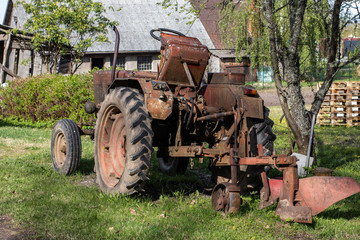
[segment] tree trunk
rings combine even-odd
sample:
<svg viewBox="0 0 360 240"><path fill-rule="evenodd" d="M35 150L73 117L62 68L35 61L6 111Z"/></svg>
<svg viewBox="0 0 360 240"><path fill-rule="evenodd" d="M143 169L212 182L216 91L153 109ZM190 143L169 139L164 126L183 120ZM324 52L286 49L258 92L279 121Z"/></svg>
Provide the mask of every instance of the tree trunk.
<svg viewBox="0 0 360 240"><path fill-rule="evenodd" d="M299 153L306 154L308 146L311 126L309 117L305 108L305 102L301 93L299 66L298 43L300 38L301 28L304 13L306 5L306 0L290 3L290 14L289 23L291 34L291 36L288 42L289 46L283 44L279 29L274 19L273 10L274 4L272 0L264 0L264 12L269 30L269 34L271 58L271 62L274 73L275 83L281 106L289 126L295 138ZM286 87L283 86L283 82L287 83ZM280 73L280 67L284 70Z"/></svg>

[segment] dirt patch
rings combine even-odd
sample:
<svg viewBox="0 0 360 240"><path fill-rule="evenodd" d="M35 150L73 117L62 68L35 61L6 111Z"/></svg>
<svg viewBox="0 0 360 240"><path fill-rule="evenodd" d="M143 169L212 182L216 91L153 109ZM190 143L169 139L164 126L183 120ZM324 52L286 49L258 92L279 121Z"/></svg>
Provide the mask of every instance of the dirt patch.
<svg viewBox="0 0 360 240"><path fill-rule="evenodd" d="M276 89L274 89L263 91L260 89L258 90L259 94L264 101L265 106L280 106L280 102L277 94ZM314 94L311 88L309 87L305 87L307 88L302 88L302 92L305 102L306 105L310 105L312 102L314 98Z"/></svg>
<svg viewBox="0 0 360 240"><path fill-rule="evenodd" d="M35 233L25 230L21 229L17 227L16 226L13 221L9 216L3 215L4 216L0 216L0 240L21 240L34 239L38 239L40 240L42 238L37 238Z"/></svg>
<svg viewBox="0 0 360 240"><path fill-rule="evenodd" d="M26 153L30 150L37 150L45 148L50 145L50 141L48 141L41 143L34 143L20 139L5 138L1 137L0 138L0 158L3 157L14 157L22 155Z"/></svg>
<svg viewBox="0 0 360 240"><path fill-rule="evenodd" d="M96 177L95 172L94 174L87 175L80 181L76 183L79 185L83 185L81 186L89 187L94 186L96 183Z"/></svg>

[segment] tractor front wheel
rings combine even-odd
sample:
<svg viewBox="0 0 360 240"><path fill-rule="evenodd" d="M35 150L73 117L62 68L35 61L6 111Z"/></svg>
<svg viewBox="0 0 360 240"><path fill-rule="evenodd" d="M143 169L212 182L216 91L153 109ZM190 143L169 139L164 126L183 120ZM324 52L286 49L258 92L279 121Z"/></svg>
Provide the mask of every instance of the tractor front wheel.
<svg viewBox="0 0 360 240"><path fill-rule="evenodd" d="M120 193L129 195L138 192L142 192L145 182L149 180L147 176L149 172L151 155L153 150L152 145L152 141L153 133L151 129L151 119L145 108L144 103L143 96L133 89L129 88L117 88L105 97L98 114L95 132L95 168L97 177L97 181L102 191L113 194Z"/></svg>
<svg viewBox="0 0 360 240"><path fill-rule="evenodd" d="M63 119L58 121L55 125L52 133L51 144L51 154L53 166L55 171L65 175L69 175L73 173L78 169L80 165L81 153L81 140L80 133L77 124L71 120L67 119Z"/></svg>

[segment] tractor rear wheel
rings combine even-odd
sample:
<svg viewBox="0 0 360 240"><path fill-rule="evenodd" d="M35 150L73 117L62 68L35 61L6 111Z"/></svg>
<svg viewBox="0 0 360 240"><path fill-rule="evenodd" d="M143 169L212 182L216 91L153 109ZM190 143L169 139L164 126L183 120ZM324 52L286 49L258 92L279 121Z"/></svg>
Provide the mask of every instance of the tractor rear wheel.
<svg viewBox="0 0 360 240"><path fill-rule="evenodd" d="M97 181L102 191L113 194L120 193L129 195L138 192L143 192L144 183L149 180L148 175L150 167L150 162L153 149L152 144L153 133L151 129L151 119L144 105L143 96L133 89L129 88L117 88L105 97L98 114L95 132L95 168L97 177Z"/></svg>
<svg viewBox="0 0 360 240"><path fill-rule="evenodd" d="M51 144L51 154L53 166L55 171L65 175L69 175L73 173L78 169L80 165L81 155L81 140L80 133L78 127L74 121L67 119L60 119L55 125L52 133Z"/></svg>
<svg viewBox="0 0 360 240"><path fill-rule="evenodd" d="M272 155L273 151L273 143L276 139L276 135L272 132L272 128L274 123L269 117L270 110L266 107L264 107L264 121L254 124L250 129L250 149L252 156L259 156L257 145L260 144L263 146L263 155L268 156ZM265 170L263 166L240 166L246 171L246 175L243 181L243 188L247 188L249 192L259 192L263 186L261 178L260 173Z"/></svg>
<svg viewBox="0 0 360 240"><path fill-rule="evenodd" d="M276 139L276 135L272 132L272 128L274 124L274 122L269 118L269 114L270 110L268 108L264 107L264 116L265 118L263 122L258 123L254 124L250 131L254 131L256 135L256 141L255 143L255 139L251 139L251 144L252 154L256 156L258 155L257 146L257 144L262 144L263 146L263 155L268 156L270 156L273 152L273 143ZM251 134L250 132L250 136L251 138Z"/></svg>

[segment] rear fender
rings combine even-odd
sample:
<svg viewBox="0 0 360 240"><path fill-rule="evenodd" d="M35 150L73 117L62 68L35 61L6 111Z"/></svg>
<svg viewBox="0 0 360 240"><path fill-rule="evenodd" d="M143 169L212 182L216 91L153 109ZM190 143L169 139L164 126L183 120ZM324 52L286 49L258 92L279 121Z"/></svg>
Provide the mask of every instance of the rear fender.
<svg viewBox="0 0 360 240"><path fill-rule="evenodd" d="M243 86L238 85L224 84L209 84L204 86L199 90L199 94L203 95L206 103L207 107L209 113L216 113L222 111L232 111L232 109L237 107L238 102L239 106L245 110L245 117L264 119L263 106L263 101L259 95L251 96L244 95Z"/></svg>
<svg viewBox="0 0 360 240"><path fill-rule="evenodd" d="M109 90L120 87L130 87L138 90L142 94L144 95L144 99L146 107L152 118L155 119L164 120L168 118L172 112L172 109L174 100L174 96L166 82L159 81L151 79L145 78L130 78L128 79L116 79L109 88Z"/></svg>

